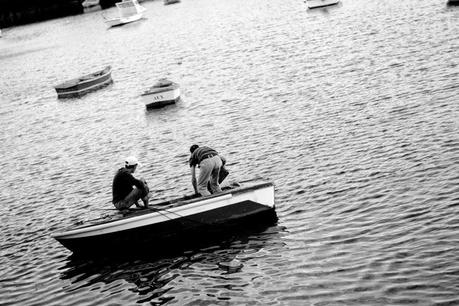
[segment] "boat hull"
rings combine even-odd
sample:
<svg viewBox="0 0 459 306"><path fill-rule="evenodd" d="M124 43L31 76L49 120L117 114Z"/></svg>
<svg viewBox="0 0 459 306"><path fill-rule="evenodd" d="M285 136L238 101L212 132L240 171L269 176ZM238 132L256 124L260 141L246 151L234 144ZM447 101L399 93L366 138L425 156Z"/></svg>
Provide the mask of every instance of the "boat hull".
<svg viewBox="0 0 459 306"><path fill-rule="evenodd" d="M99 0L86 0L82 2L82 5L84 9L89 8L97 6L99 6Z"/></svg>
<svg viewBox="0 0 459 306"><path fill-rule="evenodd" d="M71 98L80 97L88 93L102 88L109 85L113 82L111 75L111 67L109 66L104 69L104 70L75 79L66 82L56 86L55 87L56 92L59 99Z"/></svg>
<svg viewBox="0 0 459 306"><path fill-rule="evenodd" d="M195 220L206 219L213 217L211 213L204 213L192 216L188 219L172 220L159 224L147 225L139 228L131 229L118 233L111 233L87 238L65 239L58 240L60 243L75 254L92 254L103 255L108 253L119 254L125 254L124 250L148 250L158 254L170 252L178 248L189 247L203 243L207 240L215 240L216 236L221 236L227 233L231 233L244 227L255 225L259 226L276 223L277 217L274 208L266 208L241 218L235 219L222 220L218 222L202 224ZM216 211L212 213L222 215L224 211ZM253 205L253 203L246 202L240 205ZM172 227L175 231L170 231Z"/></svg>
<svg viewBox="0 0 459 306"><path fill-rule="evenodd" d="M306 0L306 1L308 8L312 9L317 8L321 8L330 6L338 4L341 1L339 0Z"/></svg>
<svg viewBox="0 0 459 306"><path fill-rule="evenodd" d="M118 10L118 16L115 18L109 19L105 21L109 27L113 27L122 25L136 21L140 20L143 16L143 14L146 10L144 7L139 5L137 0L126 0L116 3Z"/></svg>
<svg viewBox="0 0 459 306"><path fill-rule="evenodd" d="M150 92L146 92L141 95L141 98L147 109L160 108L164 106L176 103L180 97L180 89L177 84L164 90L160 91Z"/></svg>
<svg viewBox="0 0 459 306"><path fill-rule="evenodd" d="M164 0L164 5L168 5L178 3L180 3L180 0Z"/></svg>
<svg viewBox="0 0 459 306"><path fill-rule="evenodd" d="M102 7L99 5L94 5L96 6L85 7L83 8L83 12L85 13L89 13L97 11L102 10Z"/></svg>
<svg viewBox="0 0 459 306"><path fill-rule="evenodd" d="M236 230L275 223L277 219L274 204L274 185L265 183L209 197L195 199L183 204L172 204L171 208L159 210L153 208L135 213L129 217L78 228L54 235L55 239L75 254L90 254L94 255L107 254L123 254L124 250L147 249L157 253L172 251L177 246L183 247L191 246L211 238L219 237L225 233L231 233Z"/></svg>
<svg viewBox="0 0 459 306"><path fill-rule="evenodd" d="M114 27L119 26L137 21L143 18L143 13L141 13L128 17L122 18L118 18L108 19L105 21L106 23L109 27Z"/></svg>

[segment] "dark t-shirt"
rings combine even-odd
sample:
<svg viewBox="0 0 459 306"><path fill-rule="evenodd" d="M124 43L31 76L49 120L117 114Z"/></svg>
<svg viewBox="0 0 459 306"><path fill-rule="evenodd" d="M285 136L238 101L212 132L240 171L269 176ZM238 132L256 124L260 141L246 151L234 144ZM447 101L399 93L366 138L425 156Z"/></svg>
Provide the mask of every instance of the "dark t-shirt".
<svg viewBox="0 0 459 306"><path fill-rule="evenodd" d="M113 180L112 189L112 193L113 197L112 202L115 203L124 199L133 189L134 184L138 188L143 188L143 183L135 178L133 176L126 168L120 168L116 174Z"/></svg>
<svg viewBox="0 0 459 306"><path fill-rule="evenodd" d="M201 162L203 158L210 154L214 155L218 155L218 152L208 147L203 146L198 148L192 153L192 154L189 160L190 167L196 166L197 165Z"/></svg>

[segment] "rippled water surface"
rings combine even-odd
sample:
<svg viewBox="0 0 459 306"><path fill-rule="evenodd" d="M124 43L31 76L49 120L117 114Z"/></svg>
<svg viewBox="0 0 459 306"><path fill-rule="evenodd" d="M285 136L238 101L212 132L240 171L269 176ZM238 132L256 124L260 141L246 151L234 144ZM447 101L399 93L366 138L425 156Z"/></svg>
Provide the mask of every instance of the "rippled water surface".
<svg viewBox="0 0 459 306"><path fill-rule="evenodd" d="M142 3L147 9L145 20L109 30L102 20L117 12L113 9L6 29L0 41L0 151L3 173L0 177L1 248L0 305L440 305L459 305L459 7L447 7L445 1L411 0L343 0L341 6L310 12L302 1L256 0L183 0L180 4L165 6L158 0ZM111 213L111 180L126 155L135 154L143 162L140 174L148 180L158 199L181 196L192 191L187 163L188 148L192 143L207 144L219 150L228 160L233 181L261 176L275 181L278 224L262 230L240 234L207 247L160 258L148 253L118 261L76 259L50 236L53 232L77 222ZM111 64L115 84L79 99L57 100L53 85ZM181 84L183 101L157 111L146 111L138 95L160 77L168 77ZM231 274L218 268L218 262L235 258L244 265L240 271Z"/></svg>

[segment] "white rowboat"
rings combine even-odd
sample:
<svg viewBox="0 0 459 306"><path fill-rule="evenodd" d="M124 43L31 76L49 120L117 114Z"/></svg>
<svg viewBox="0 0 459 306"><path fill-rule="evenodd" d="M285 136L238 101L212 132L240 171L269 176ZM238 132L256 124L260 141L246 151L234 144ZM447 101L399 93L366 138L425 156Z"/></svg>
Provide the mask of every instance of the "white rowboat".
<svg viewBox="0 0 459 306"><path fill-rule="evenodd" d="M176 103L180 97L180 88L178 84L164 78L159 80L151 87L143 93L141 94L141 98L145 105L147 109L154 108L159 108L167 105Z"/></svg>
<svg viewBox="0 0 459 306"><path fill-rule="evenodd" d="M93 7L99 5L99 0L85 0L82 4L82 5L84 8L88 8Z"/></svg>
<svg viewBox="0 0 459 306"><path fill-rule="evenodd" d="M110 27L118 26L140 20L143 16L146 9L138 4L137 0L124 0L121 2L116 3L118 10L118 16L114 18L104 20Z"/></svg>
<svg viewBox="0 0 459 306"><path fill-rule="evenodd" d="M124 214L120 213L104 221L92 222L56 233L52 236L66 247L75 253L113 252L113 254L118 254L125 250L130 251L134 248L141 248L146 247L164 250L184 242L201 239L213 233L218 233L233 228L243 228L251 224L274 223L277 219L274 201L274 186L271 182L261 179L256 179L239 183L230 189L207 197L186 197L151 205L148 209L128 211Z"/></svg>

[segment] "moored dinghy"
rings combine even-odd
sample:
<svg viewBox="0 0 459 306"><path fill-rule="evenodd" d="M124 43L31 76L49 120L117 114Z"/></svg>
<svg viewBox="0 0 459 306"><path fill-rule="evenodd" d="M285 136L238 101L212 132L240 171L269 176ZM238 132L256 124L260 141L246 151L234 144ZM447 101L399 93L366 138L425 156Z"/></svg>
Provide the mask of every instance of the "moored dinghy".
<svg viewBox="0 0 459 306"><path fill-rule="evenodd" d="M113 82L111 75L111 66L108 66L103 69L99 71L77 78L70 80L55 86L55 89L59 98L68 98L79 97L85 94L96 90L106 86Z"/></svg>
<svg viewBox="0 0 459 306"><path fill-rule="evenodd" d="M137 0L122 0L124 1L116 3L118 11L118 16L110 19L106 19L105 22L111 27L117 26L129 23L140 20L143 16L143 13L147 10L143 6L139 5Z"/></svg>
<svg viewBox="0 0 459 306"><path fill-rule="evenodd" d="M341 1L339 0L307 0L305 1L308 7L309 8L311 9L325 7L335 5L339 3Z"/></svg>
<svg viewBox="0 0 459 306"><path fill-rule="evenodd" d="M96 6L100 5L99 4L99 0L86 0L82 2L83 9L84 8L90 8Z"/></svg>
<svg viewBox="0 0 459 306"><path fill-rule="evenodd" d="M147 109L152 108L158 108L167 105L176 103L180 97L180 88L178 84L169 80L165 78L161 78L163 79L158 80L155 84L143 93L141 94L141 98L145 105Z"/></svg>
<svg viewBox="0 0 459 306"><path fill-rule="evenodd" d="M164 0L164 5L166 5L178 3L181 1L179 0Z"/></svg>
<svg viewBox="0 0 459 306"><path fill-rule="evenodd" d="M100 5L99 0L85 0L82 4L84 13L87 13L102 9Z"/></svg>
<svg viewBox="0 0 459 306"><path fill-rule="evenodd" d="M119 254L126 250L130 251L134 248L149 248L159 252L165 251L178 245L204 239L213 234L235 229L248 228L253 225L270 224L277 222L274 199L274 184L261 178L243 182L228 190L206 197L185 197L151 205L146 209L129 211L125 214L119 213L103 221L88 222L87 224L69 229L52 236L67 248L75 253L106 253Z"/></svg>

